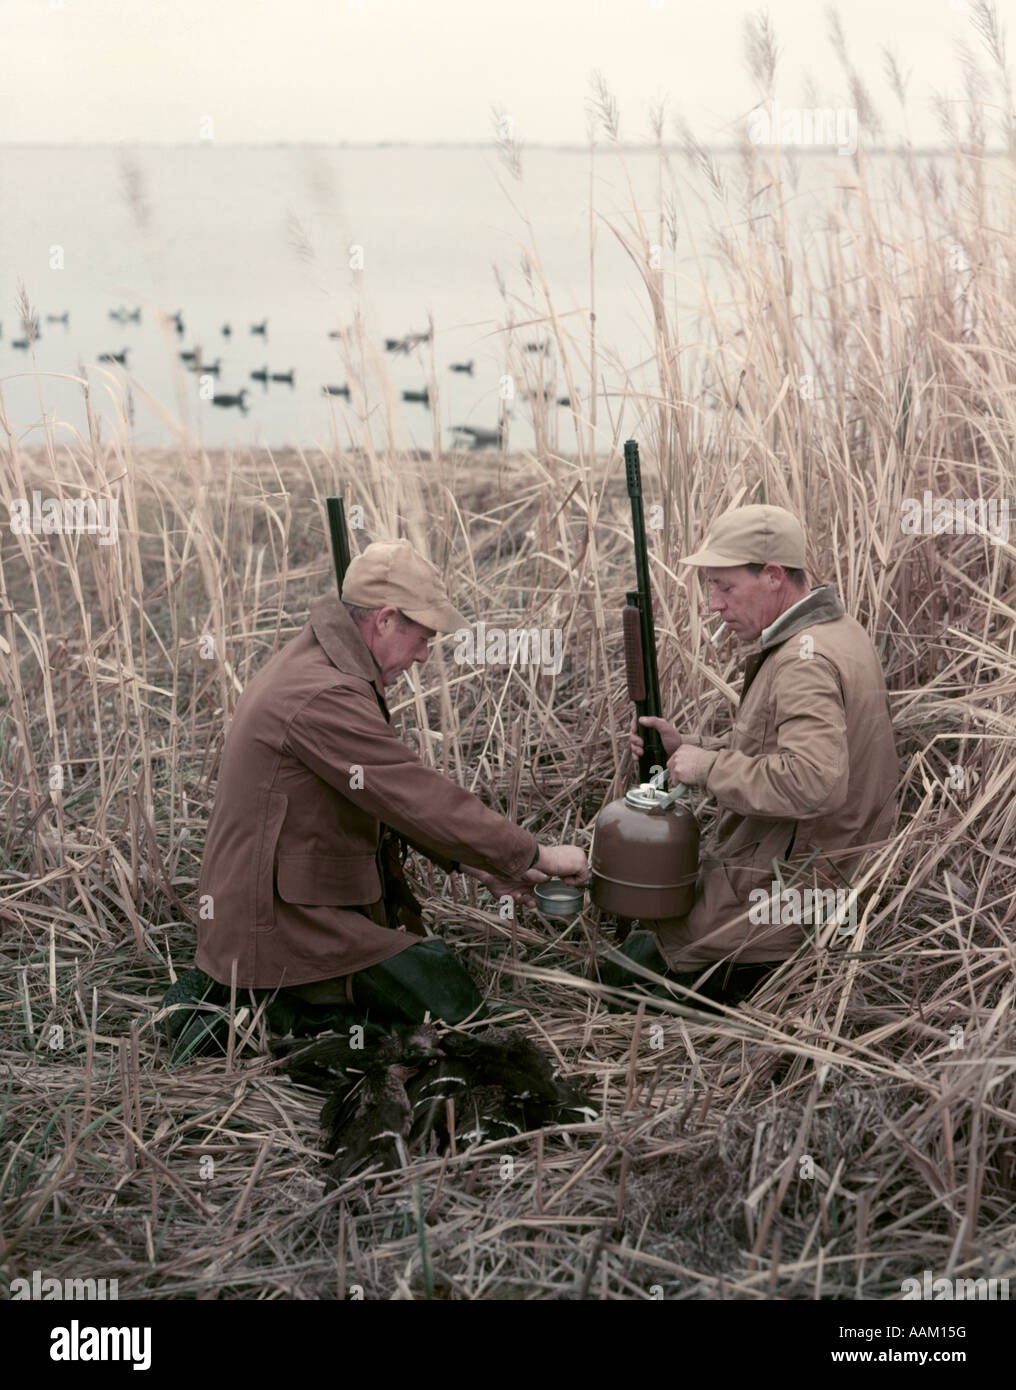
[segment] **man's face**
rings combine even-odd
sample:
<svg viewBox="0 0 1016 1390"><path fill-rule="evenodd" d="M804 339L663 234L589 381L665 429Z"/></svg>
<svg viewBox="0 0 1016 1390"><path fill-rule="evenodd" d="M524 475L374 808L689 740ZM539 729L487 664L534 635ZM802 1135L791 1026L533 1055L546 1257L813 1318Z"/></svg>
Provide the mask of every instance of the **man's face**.
<svg viewBox="0 0 1016 1390"><path fill-rule="evenodd" d="M425 663L429 654L428 642L437 635L435 631L402 616L395 607L380 609L376 615L373 630L368 639L368 645L382 670L382 682L386 687L395 683L401 674L415 662L421 665Z"/></svg>
<svg viewBox="0 0 1016 1390"><path fill-rule="evenodd" d="M705 569L709 592L709 611L720 615L742 644L752 643L758 639L763 629L771 624L787 606L785 571L780 566L768 565L757 575L744 566Z"/></svg>

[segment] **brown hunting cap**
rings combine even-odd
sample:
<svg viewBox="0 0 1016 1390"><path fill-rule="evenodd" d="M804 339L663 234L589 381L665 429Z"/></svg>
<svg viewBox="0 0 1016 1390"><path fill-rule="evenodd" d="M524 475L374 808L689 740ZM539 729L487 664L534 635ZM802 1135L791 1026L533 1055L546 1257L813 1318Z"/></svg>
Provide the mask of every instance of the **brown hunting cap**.
<svg viewBox="0 0 1016 1390"><path fill-rule="evenodd" d="M343 601L369 610L393 605L408 618L437 632L453 632L470 624L450 603L438 570L415 550L406 539L393 542L373 542L359 555L352 560L346 572L341 595Z"/></svg>
<svg viewBox="0 0 1016 1390"><path fill-rule="evenodd" d="M772 505L756 504L733 509L722 515L714 524L702 549L681 559L681 563L716 568L741 566L752 563L775 563L790 568L805 568L805 539L801 523L785 509Z"/></svg>

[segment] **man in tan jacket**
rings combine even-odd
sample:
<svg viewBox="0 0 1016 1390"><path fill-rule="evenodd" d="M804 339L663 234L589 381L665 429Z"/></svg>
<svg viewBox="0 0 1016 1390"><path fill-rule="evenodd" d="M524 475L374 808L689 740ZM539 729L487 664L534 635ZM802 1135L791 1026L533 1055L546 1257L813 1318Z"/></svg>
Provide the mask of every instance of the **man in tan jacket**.
<svg viewBox="0 0 1016 1390"><path fill-rule="evenodd" d="M625 954L656 970L700 974L704 968L722 961L705 993L733 1000L801 946L807 926L819 926L834 905L856 912L848 887L861 850L887 837L894 821L898 765L884 680L876 652L863 628L847 614L831 585L809 589L804 575L805 545L801 524L781 507L754 505L731 510L717 521L703 549L682 560L706 571L711 608L749 651L738 710L727 746L708 750L683 738L667 720L642 719L659 730L668 758L669 779L708 791L721 809L710 840L704 843L694 904L687 917L651 923L655 938L636 932L625 943ZM632 754L641 754L642 740L632 728Z"/></svg>
<svg viewBox="0 0 1016 1390"><path fill-rule="evenodd" d="M233 980L240 990L271 991L297 1009L348 1005L374 1019L419 1021L426 1013L456 1024L482 1003L474 984L443 940L426 936L417 905L402 876L396 835L449 871L460 867L496 892L527 901L531 884L556 874L581 883L588 874L585 852L575 846L547 847L420 760L392 731L384 693L410 665L427 661L429 640L468 625L449 601L437 569L404 541L371 543L348 567L341 598L323 597L313 603L308 625L251 680L237 704L225 743L199 882L197 969L171 989L166 1004L205 1000L222 1003ZM182 1008L169 1016L171 1035L181 1036L189 1015Z"/></svg>

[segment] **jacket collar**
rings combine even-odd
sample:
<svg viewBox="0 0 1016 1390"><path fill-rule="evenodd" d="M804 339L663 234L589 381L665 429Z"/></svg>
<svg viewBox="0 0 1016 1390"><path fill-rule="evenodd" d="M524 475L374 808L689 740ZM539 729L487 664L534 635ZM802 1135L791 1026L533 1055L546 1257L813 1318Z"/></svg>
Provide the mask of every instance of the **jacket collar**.
<svg viewBox="0 0 1016 1390"><path fill-rule="evenodd" d="M384 688L381 681L381 670L348 611L335 595L324 595L313 601L310 608L310 624L316 638L331 663L344 673L366 680L373 685L384 707Z"/></svg>
<svg viewBox="0 0 1016 1390"><path fill-rule="evenodd" d="M823 585L812 589L809 595L786 611L760 634L758 652L763 653L784 642L806 627L835 620L845 615L845 609L832 585Z"/></svg>

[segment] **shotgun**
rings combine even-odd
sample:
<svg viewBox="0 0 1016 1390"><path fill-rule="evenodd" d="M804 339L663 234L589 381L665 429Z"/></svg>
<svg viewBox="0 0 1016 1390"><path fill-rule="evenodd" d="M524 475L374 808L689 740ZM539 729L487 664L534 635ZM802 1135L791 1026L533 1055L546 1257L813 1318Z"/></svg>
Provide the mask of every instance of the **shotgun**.
<svg viewBox="0 0 1016 1390"><path fill-rule="evenodd" d="M662 717L642 494L638 443L629 439L624 446L627 486L632 509L637 589L627 593L627 602L623 612L623 623L627 688L639 716ZM640 728L645 750L639 761L640 780L647 783L655 772L666 768L667 759L658 732L654 729Z"/></svg>
<svg viewBox="0 0 1016 1390"><path fill-rule="evenodd" d="M351 558L344 509L343 497L326 497L326 503L333 557L340 597L345 576Z"/></svg>

